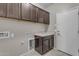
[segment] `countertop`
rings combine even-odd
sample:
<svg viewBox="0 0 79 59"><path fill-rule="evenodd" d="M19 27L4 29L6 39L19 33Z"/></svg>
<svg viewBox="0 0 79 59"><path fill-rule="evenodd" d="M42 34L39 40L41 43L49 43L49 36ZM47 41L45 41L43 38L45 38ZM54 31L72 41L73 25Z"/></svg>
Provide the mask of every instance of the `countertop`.
<svg viewBox="0 0 79 59"><path fill-rule="evenodd" d="M45 36L54 35L54 33L36 33L35 35L41 36Z"/></svg>

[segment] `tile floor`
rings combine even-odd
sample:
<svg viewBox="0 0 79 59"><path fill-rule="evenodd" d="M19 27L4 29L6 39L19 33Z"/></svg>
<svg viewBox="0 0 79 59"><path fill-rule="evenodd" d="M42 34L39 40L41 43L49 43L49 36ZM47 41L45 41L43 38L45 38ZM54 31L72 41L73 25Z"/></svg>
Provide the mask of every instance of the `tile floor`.
<svg viewBox="0 0 79 59"><path fill-rule="evenodd" d="M55 49L50 50L50 51L43 55L41 55L33 49L34 50L32 50L29 52L22 55L25 56L69 56L69 55L65 53Z"/></svg>

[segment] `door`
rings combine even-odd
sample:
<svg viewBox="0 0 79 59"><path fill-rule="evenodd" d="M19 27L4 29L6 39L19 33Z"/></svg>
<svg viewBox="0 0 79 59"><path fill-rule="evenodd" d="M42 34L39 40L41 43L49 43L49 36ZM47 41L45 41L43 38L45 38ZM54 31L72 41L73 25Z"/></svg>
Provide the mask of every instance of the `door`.
<svg viewBox="0 0 79 59"><path fill-rule="evenodd" d="M7 7L6 9L6 3L0 3L0 16L5 17L6 17L6 11Z"/></svg>
<svg viewBox="0 0 79 59"><path fill-rule="evenodd" d="M22 19L30 21L31 19L31 11L30 4L24 3L22 3L22 9L21 7L22 11L21 10L22 14Z"/></svg>
<svg viewBox="0 0 79 59"><path fill-rule="evenodd" d="M56 15L57 19L56 18L57 26L57 34L56 45L57 43L56 47L57 49L63 51L72 55L77 55L78 50L77 49L77 39L78 25L78 9L74 9L74 10L67 11L63 13L59 14Z"/></svg>
<svg viewBox="0 0 79 59"><path fill-rule="evenodd" d="M44 23L44 10L43 10L39 8L38 9L38 23Z"/></svg>
<svg viewBox="0 0 79 59"><path fill-rule="evenodd" d="M50 20L49 22L49 12L44 11L44 22L45 24L49 24Z"/></svg>
<svg viewBox="0 0 79 59"><path fill-rule="evenodd" d="M41 54L43 53L42 48L43 50L42 45L42 41L43 43L42 37L36 36L35 37L35 50Z"/></svg>
<svg viewBox="0 0 79 59"><path fill-rule="evenodd" d="M50 38L46 37L43 39L42 38L43 42L43 53L47 53L45 52L49 51L50 47Z"/></svg>
<svg viewBox="0 0 79 59"><path fill-rule="evenodd" d="M7 17L12 18L20 19L20 4L18 3L8 3L7 6Z"/></svg>
<svg viewBox="0 0 79 59"><path fill-rule="evenodd" d="M35 6L31 4L30 3L31 13L31 21L36 22L37 22L37 9L39 9Z"/></svg>
<svg viewBox="0 0 79 59"><path fill-rule="evenodd" d="M51 35L50 40L50 49L54 48L54 35Z"/></svg>

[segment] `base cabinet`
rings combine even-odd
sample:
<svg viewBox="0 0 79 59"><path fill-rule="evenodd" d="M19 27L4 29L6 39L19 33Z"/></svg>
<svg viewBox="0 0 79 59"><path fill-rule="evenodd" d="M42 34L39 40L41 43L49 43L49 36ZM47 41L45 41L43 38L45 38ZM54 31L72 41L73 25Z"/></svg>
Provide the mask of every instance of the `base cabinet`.
<svg viewBox="0 0 79 59"><path fill-rule="evenodd" d="M52 48L53 50L54 44L54 35L46 36L43 37L35 35L35 50L38 52L42 55L51 50Z"/></svg>

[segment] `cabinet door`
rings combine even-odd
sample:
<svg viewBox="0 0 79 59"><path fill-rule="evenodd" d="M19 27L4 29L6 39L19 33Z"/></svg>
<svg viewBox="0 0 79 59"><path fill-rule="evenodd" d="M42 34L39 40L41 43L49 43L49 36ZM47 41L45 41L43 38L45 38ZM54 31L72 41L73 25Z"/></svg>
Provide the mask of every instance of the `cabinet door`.
<svg viewBox="0 0 79 59"><path fill-rule="evenodd" d="M37 22L37 7L31 4L31 21L36 22Z"/></svg>
<svg viewBox="0 0 79 59"><path fill-rule="evenodd" d="M6 17L6 3L0 3L0 16L5 17Z"/></svg>
<svg viewBox="0 0 79 59"><path fill-rule="evenodd" d="M7 17L11 18L15 18L20 19L20 4L18 3L8 3L7 6Z"/></svg>
<svg viewBox="0 0 79 59"><path fill-rule="evenodd" d="M43 53L46 53L49 49L49 45L50 47L49 42L50 41L47 37L47 39L43 39Z"/></svg>
<svg viewBox="0 0 79 59"><path fill-rule="evenodd" d="M50 48L48 49L52 49L54 46L54 39L50 39Z"/></svg>
<svg viewBox="0 0 79 59"><path fill-rule="evenodd" d="M49 24L49 13L45 11L44 12L44 22L45 24Z"/></svg>
<svg viewBox="0 0 79 59"><path fill-rule="evenodd" d="M54 47L54 35L51 35L50 38L50 48L49 49L55 48Z"/></svg>
<svg viewBox="0 0 79 59"><path fill-rule="evenodd" d="M44 23L44 12L43 14L44 11L42 9L38 8L38 23Z"/></svg>
<svg viewBox="0 0 79 59"><path fill-rule="evenodd" d="M43 50L42 45L42 37L36 36L35 36L35 50L41 54L43 54L42 48Z"/></svg>
<svg viewBox="0 0 79 59"><path fill-rule="evenodd" d="M26 20L30 20L31 18L31 13L30 4L24 3L22 3L22 19Z"/></svg>

